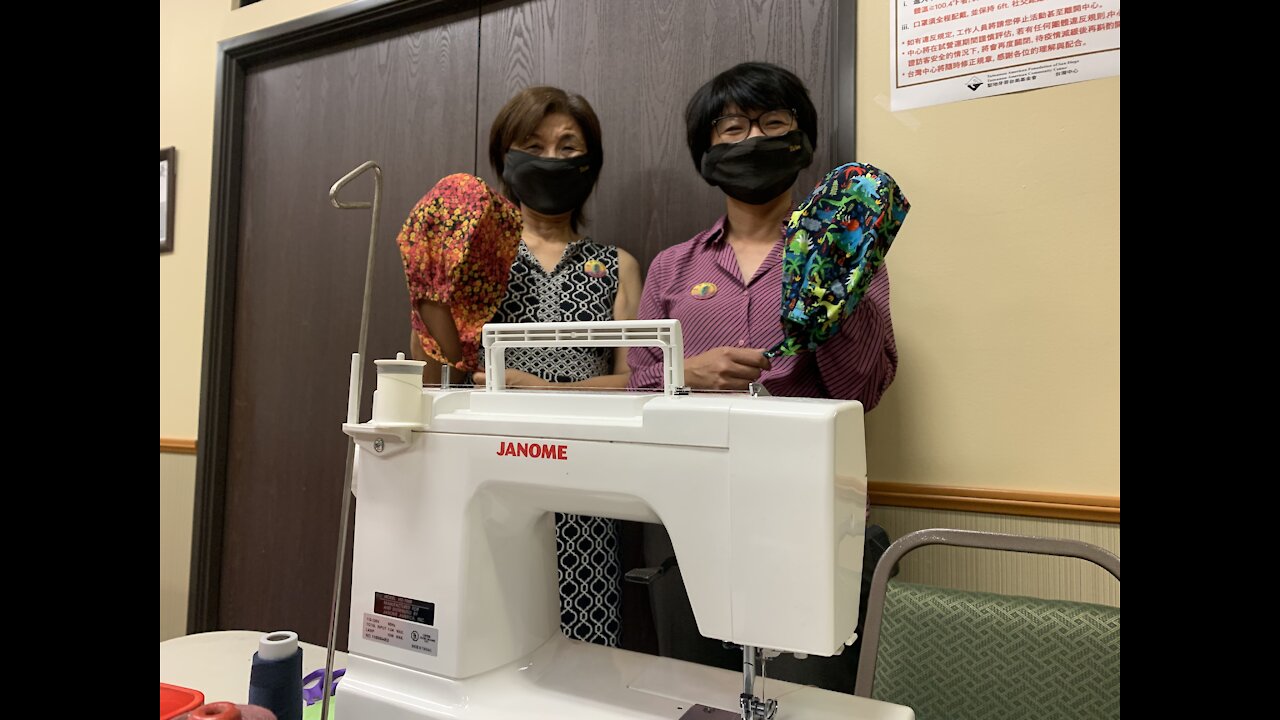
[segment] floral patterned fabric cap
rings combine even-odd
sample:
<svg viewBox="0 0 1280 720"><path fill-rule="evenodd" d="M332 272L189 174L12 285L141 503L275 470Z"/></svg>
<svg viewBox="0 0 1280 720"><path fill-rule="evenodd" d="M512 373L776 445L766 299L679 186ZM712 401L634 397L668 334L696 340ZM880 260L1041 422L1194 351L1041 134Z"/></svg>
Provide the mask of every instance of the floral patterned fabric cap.
<svg viewBox="0 0 1280 720"><path fill-rule="evenodd" d="M781 316L785 340L765 352L766 357L789 356L814 349L836 334L843 320L851 315L869 286L875 272L881 265L911 205L893 179L881 170L862 163L848 163L830 171L799 206L786 225Z"/></svg>
<svg viewBox="0 0 1280 720"><path fill-rule="evenodd" d="M479 369L479 352L483 325L492 319L506 292L510 269L519 247L522 225L519 209L509 200L493 190L480 178L462 173L444 177L414 205L397 238L409 291L411 323L419 336L426 355L442 363L448 363L438 344L428 331L417 310L418 302L425 300L449 306L461 343L463 355L456 367L467 372Z"/></svg>

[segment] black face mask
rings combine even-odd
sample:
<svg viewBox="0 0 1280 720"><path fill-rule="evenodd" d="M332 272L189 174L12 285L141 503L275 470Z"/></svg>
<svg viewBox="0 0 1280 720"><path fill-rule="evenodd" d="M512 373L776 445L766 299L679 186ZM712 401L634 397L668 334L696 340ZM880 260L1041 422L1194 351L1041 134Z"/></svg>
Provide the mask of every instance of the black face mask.
<svg viewBox="0 0 1280 720"><path fill-rule="evenodd" d="M521 202L536 211L548 215L558 215L578 209L589 196L599 172L599 165L589 153L571 158L544 158L511 149L506 155L503 179Z"/></svg>
<svg viewBox="0 0 1280 720"><path fill-rule="evenodd" d="M701 174L708 183L721 188L731 197L750 204L764 204L784 193L795 181L800 171L810 165L813 159L813 150L807 135L801 130L797 129L780 136L757 136L737 143L713 145L704 154L701 165Z"/></svg>

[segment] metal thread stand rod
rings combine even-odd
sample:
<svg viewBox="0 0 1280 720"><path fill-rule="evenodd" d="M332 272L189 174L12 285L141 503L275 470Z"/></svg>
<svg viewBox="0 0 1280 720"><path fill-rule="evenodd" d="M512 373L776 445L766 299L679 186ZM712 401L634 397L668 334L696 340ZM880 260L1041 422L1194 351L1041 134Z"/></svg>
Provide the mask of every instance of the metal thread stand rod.
<svg viewBox="0 0 1280 720"><path fill-rule="evenodd" d="M381 168L372 161L366 161L339 180L330 188L329 198L334 207L340 209L356 209L373 208L367 257L361 317L355 373L357 377L353 403L349 402L347 423L358 423L359 400L362 396L364 365L363 361L367 347L368 323L370 315L375 248L380 210L382 183ZM323 682L321 720L328 720L336 643L336 636L341 600L346 544L350 510L355 444L354 437L348 436L335 571L328 635L325 671ZM345 185L370 169L374 172L374 201L347 203L339 200L337 194Z"/></svg>

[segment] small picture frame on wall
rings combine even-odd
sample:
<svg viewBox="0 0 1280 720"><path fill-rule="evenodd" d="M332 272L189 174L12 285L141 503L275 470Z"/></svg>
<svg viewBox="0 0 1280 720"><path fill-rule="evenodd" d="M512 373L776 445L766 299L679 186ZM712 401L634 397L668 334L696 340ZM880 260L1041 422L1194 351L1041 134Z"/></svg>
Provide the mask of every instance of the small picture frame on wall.
<svg viewBox="0 0 1280 720"><path fill-rule="evenodd" d="M160 149L160 254L173 252L174 213L175 173L175 147Z"/></svg>

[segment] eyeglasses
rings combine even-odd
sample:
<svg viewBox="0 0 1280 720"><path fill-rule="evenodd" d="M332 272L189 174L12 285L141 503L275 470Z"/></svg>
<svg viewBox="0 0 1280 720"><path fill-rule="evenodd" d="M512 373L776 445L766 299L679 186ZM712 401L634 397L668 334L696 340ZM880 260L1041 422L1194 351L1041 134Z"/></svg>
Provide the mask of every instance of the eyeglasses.
<svg viewBox="0 0 1280 720"><path fill-rule="evenodd" d="M796 115L794 110L786 109L776 109L765 112L754 118L741 114L732 114L719 117L712 121L712 130L723 141L733 143L746 139L750 133L753 124L759 127L762 133L767 136L778 136L793 130L796 124Z"/></svg>

